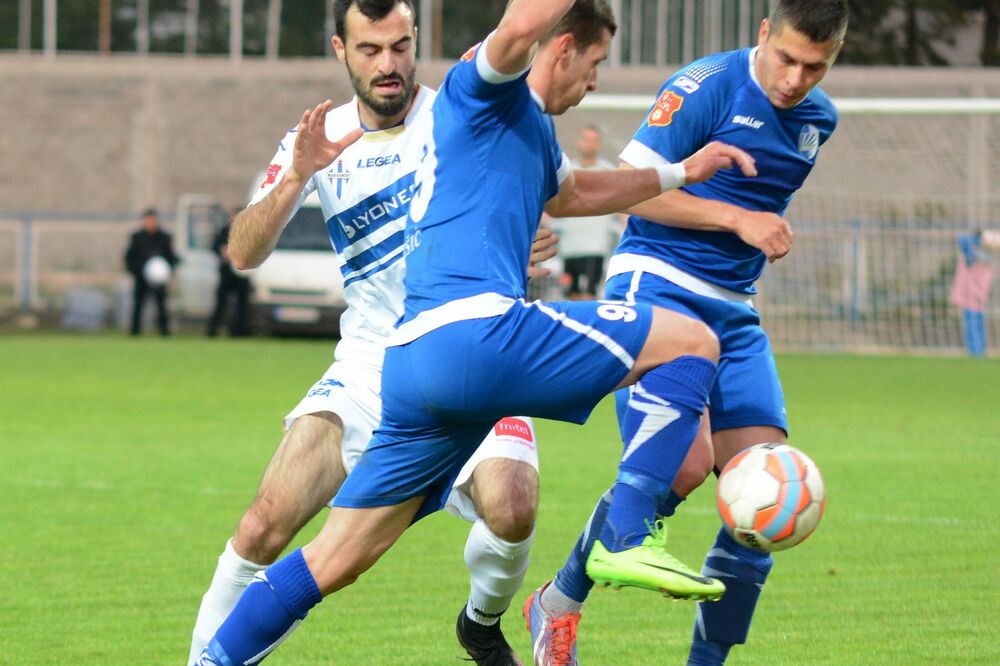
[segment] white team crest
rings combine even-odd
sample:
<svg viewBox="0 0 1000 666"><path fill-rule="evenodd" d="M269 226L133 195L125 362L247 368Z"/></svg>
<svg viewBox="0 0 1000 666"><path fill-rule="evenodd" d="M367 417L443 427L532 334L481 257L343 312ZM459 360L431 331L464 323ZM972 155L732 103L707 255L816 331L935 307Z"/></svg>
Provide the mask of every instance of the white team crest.
<svg viewBox="0 0 1000 666"><path fill-rule="evenodd" d="M818 128L810 123L803 126L799 136L798 149L801 155L811 162L815 159L819 149L820 143L820 137Z"/></svg>

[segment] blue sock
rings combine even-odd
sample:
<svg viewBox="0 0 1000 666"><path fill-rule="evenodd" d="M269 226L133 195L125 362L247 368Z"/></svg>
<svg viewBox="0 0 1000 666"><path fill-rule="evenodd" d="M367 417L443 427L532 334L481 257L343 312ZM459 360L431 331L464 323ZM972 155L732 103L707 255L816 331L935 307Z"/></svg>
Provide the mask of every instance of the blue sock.
<svg viewBox="0 0 1000 666"><path fill-rule="evenodd" d="M242 594L236 606L217 632L202 656L203 663L230 666L243 665L252 659L255 664L277 646L297 623L304 619L309 610L323 599L319 589L305 562L301 549L297 549L256 577Z"/></svg>
<svg viewBox="0 0 1000 666"><path fill-rule="evenodd" d="M599 500L584 530L562 568L557 573L554 584L558 590L575 601L584 603L593 586L593 581L586 575L586 562L592 547L598 536L599 527L603 525L611 499L611 490L609 490Z"/></svg>
<svg viewBox="0 0 1000 666"><path fill-rule="evenodd" d="M695 356L683 356L646 373L632 389L621 430L625 447L613 492L613 499L599 537L605 547L612 551L619 551L639 544L648 532L647 523L656 520L657 509L668 496L671 486L697 432L710 389L715 377L716 365L707 359Z"/></svg>
<svg viewBox="0 0 1000 666"><path fill-rule="evenodd" d="M702 573L722 580L726 586L726 592L718 602L699 603L688 666L717 666L723 664L731 646L746 642L755 607L762 588L773 564L771 554L754 550L737 543L725 530L720 528L715 544L706 559Z"/></svg>

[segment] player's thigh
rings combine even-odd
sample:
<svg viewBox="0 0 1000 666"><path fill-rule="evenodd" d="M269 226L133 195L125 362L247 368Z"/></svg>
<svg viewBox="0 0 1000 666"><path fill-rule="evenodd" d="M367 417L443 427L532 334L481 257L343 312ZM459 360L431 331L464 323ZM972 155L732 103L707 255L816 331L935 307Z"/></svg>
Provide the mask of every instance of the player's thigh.
<svg viewBox="0 0 1000 666"><path fill-rule="evenodd" d="M683 356L698 356L717 362L719 354L719 342L713 331L701 320L658 306L653 308L652 324L645 342L633 368L619 386L627 386L637 382L647 371Z"/></svg>
<svg viewBox="0 0 1000 666"><path fill-rule="evenodd" d="M341 443L344 429L342 419L337 415L327 411L299 416L286 432L266 469L255 500L258 508L271 514L271 522L285 522L299 526L310 519L336 492L345 479L346 472L341 459Z"/></svg>
<svg viewBox="0 0 1000 666"><path fill-rule="evenodd" d="M272 513L280 513L293 526L300 525L310 518L336 494L352 466L368 444L378 420L381 406L378 390L380 375L376 368L360 364L337 362L308 390L302 400L285 416L286 433L267 471L258 494Z"/></svg>
<svg viewBox="0 0 1000 666"><path fill-rule="evenodd" d="M463 467L456 479L445 508L450 513L471 522L483 517L495 533L500 534L506 524L513 524L515 532L522 524L533 522L538 500L538 451L533 419L527 417L505 417L496 423Z"/></svg>
<svg viewBox="0 0 1000 666"><path fill-rule="evenodd" d="M715 465L720 470L739 452L751 446L758 444L776 442L783 443L787 441L787 435L783 429L772 426L749 426L737 428L718 430L711 435L715 454Z"/></svg>

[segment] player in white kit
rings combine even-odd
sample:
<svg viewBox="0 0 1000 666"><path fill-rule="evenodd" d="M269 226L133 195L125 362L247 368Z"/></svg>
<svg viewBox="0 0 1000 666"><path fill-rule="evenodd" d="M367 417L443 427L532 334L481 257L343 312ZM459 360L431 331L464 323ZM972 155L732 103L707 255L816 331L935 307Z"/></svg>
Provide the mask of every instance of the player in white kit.
<svg viewBox="0 0 1000 666"><path fill-rule="evenodd" d="M341 320L342 341L336 346L334 363L285 418L286 433L266 471L255 498L221 556L210 588L203 599L193 635L189 663L193 663L256 573L275 561L300 528L330 501L367 446L380 419L382 363L387 337L403 311L403 237L406 217L415 186L414 173L426 139L420 121L429 111L436 92L415 82L415 26L410 0L338 0L335 7L337 26L333 42L338 58L345 63L358 96L335 110L328 102L303 115L302 123L325 121L326 142L296 143L298 127L287 132L250 206L234 222L230 243L230 253L239 268L258 266L269 254L288 219L309 194L318 192L333 248L338 253L348 308ZM477 664L521 664L499 630L499 620L523 581L528 562L538 495L537 453L532 419L524 417L499 420L457 478L446 509L473 523L464 555L471 574L471 597L459 615L457 627L460 642ZM538 244L541 260L552 254L544 240Z"/></svg>

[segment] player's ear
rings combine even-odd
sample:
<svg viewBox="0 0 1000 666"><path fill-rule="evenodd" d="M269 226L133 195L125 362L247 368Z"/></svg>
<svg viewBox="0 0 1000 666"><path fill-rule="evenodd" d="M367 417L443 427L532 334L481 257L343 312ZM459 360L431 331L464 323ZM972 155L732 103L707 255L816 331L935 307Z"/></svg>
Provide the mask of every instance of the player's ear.
<svg viewBox="0 0 1000 666"><path fill-rule="evenodd" d="M572 33L565 33L554 38L554 46L557 59L563 62L568 62L575 55L577 51L575 39Z"/></svg>
<svg viewBox="0 0 1000 666"><path fill-rule="evenodd" d="M845 41L841 40L833 51L828 61L829 66L832 66L841 52Z"/></svg>
<svg viewBox="0 0 1000 666"><path fill-rule="evenodd" d="M766 16L761 22L758 34L758 44L762 46L767 40L770 32L770 24L769 20Z"/></svg>
<svg viewBox="0 0 1000 666"><path fill-rule="evenodd" d="M335 35L331 37L331 43L335 54L338 60L343 63L346 63L346 46L339 36Z"/></svg>

